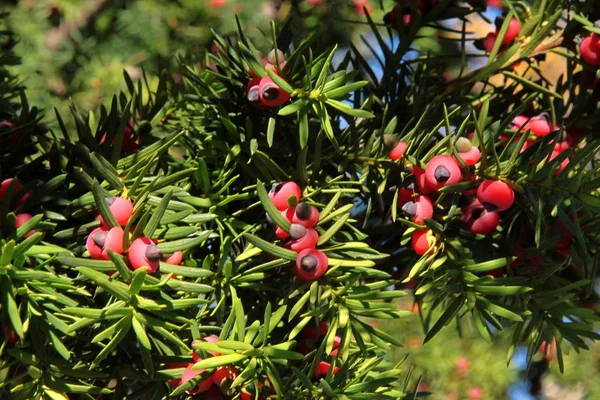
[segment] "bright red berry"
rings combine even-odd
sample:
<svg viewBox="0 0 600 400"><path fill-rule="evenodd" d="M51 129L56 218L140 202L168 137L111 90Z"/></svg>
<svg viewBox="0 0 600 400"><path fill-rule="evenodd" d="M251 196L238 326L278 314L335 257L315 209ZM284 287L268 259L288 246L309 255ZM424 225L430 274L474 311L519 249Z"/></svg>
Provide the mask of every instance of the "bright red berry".
<svg viewBox="0 0 600 400"><path fill-rule="evenodd" d="M447 185L455 184L461 182L462 174L459 165L453 157L442 155L435 156L429 161L425 170L425 177L426 183L430 188L439 189Z"/></svg>
<svg viewBox="0 0 600 400"><path fill-rule="evenodd" d="M131 201L127 199L114 197L112 198L106 198L106 202L109 204L109 208L111 212L115 218L116 222L121 226L125 226L133 214L133 205ZM103 226L107 226L104 220L100 214L95 218L100 220Z"/></svg>
<svg viewBox="0 0 600 400"><path fill-rule="evenodd" d="M502 46L507 46L511 44L518 36L521 28L520 24L516 18L511 18L508 28L502 41ZM504 20L503 18L497 18L496 23L499 30Z"/></svg>
<svg viewBox="0 0 600 400"><path fill-rule="evenodd" d="M286 242L286 247L290 248L298 253L306 249L315 249L318 239L318 234L316 230L311 228L306 229L302 225L296 224L292 224L289 232L291 239L287 244Z"/></svg>
<svg viewBox="0 0 600 400"><path fill-rule="evenodd" d="M433 208L433 204L427 196L423 196L419 196L412 201L406 202L401 208L403 212L409 216L411 220L418 224L424 224L424 218L432 218L434 212Z"/></svg>
<svg viewBox="0 0 600 400"><path fill-rule="evenodd" d="M435 243L435 239L429 229L419 229L414 231L411 238L411 243L412 247L416 254L421 255L425 254Z"/></svg>
<svg viewBox="0 0 600 400"><path fill-rule="evenodd" d="M314 228L318 222L320 214L317 208L304 202L300 202L295 208L291 208L287 210L286 215L287 219L292 223L301 225L307 228Z"/></svg>
<svg viewBox="0 0 600 400"><path fill-rule="evenodd" d="M331 364L327 362L323 361L320 361L317 366L315 370L315 377L325 377L329 371L331 366ZM334 368L333 366L332 374L336 374L339 370L340 368L336 366Z"/></svg>
<svg viewBox="0 0 600 400"><path fill-rule="evenodd" d="M123 229L119 227L115 227L108 230L104 228L100 227L93 230L88 236L86 242L86 250L89 252L92 259L101 260L109 260L110 258L108 252L109 249L118 254L123 253L123 239L124 233Z"/></svg>
<svg viewBox="0 0 600 400"><path fill-rule="evenodd" d="M403 155L407 147L407 143L402 141L399 141L388 153L388 157L392 160L399 160Z"/></svg>
<svg viewBox="0 0 600 400"><path fill-rule="evenodd" d="M16 195L20 195L24 187L21 182L16 179L12 178L8 178L0 183L0 203L3 202L9 187L12 187L11 195L12 201L14 206L17 207L24 203L30 196L30 192L23 194L15 204Z"/></svg>
<svg viewBox="0 0 600 400"><path fill-rule="evenodd" d="M162 253L156 244L150 239L146 237L140 237L133 242L128 252L128 257L131 264L134 269L138 269L143 267L147 267L147 272L150 274L156 271L159 267L162 256Z"/></svg>
<svg viewBox="0 0 600 400"><path fill-rule="evenodd" d="M295 196L297 202L301 201L301 189L295 182L287 181L285 182L281 182L273 185L268 195L277 209L281 211L285 211L289 206L289 201L292 196Z"/></svg>
<svg viewBox="0 0 600 400"><path fill-rule="evenodd" d="M204 381L197 383L199 384L195 387L187 390L186 392L191 395L194 395L198 393L202 393L208 391L211 387L213 383L213 377L212 375ZM203 373L205 370L201 369L197 370L192 369L195 363L189 363L186 368L182 376L181 380L181 384L182 384Z"/></svg>
<svg viewBox="0 0 600 400"><path fill-rule="evenodd" d="M279 87L269 76L264 76L266 77L261 78L258 91L259 98L262 103L263 104L269 107L277 107L283 104L289 100L290 95Z"/></svg>
<svg viewBox="0 0 600 400"><path fill-rule="evenodd" d="M554 130L549 117L547 113L542 113L539 115L531 118L527 125L528 129L537 137L541 137L545 136L549 134Z"/></svg>
<svg viewBox="0 0 600 400"><path fill-rule="evenodd" d="M246 87L246 96L250 104L255 107L259 109L264 109L269 108L260 100L259 93L259 87L261 79L260 77L255 77L249 81ZM255 75L251 69L251 76Z"/></svg>
<svg viewBox="0 0 600 400"><path fill-rule="evenodd" d="M469 139L460 137L457 141L455 147L461 159L469 166L476 164L480 159L481 155L480 150L473 146Z"/></svg>
<svg viewBox="0 0 600 400"><path fill-rule="evenodd" d="M167 364L166 367L167 369L171 369L186 368L188 365L187 361L186 363L179 363ZM176 378L168 381L168 384L173 388L174 388L178 387L181 383L181 378Z"/></svg>
<svg viewBox="0 0 600 400"><path fill-rule="evenodd" d="M10 327L3 324L0 324L1 329L4 337L9 343L16 343L19 341L19 337L15 331Z"/></svg>
<svg viewBox="0 0 600 400"><path fill-rule="evenodd" d="M168 264L175 265L180 265L183 259L183 252L179 251L176 251L176 252L167 257L164 261Z"/></svg>
<svg viewBox="0 0 600 400"><path fill-rule="evenodd" d="M471 232L478 234L486 235L494 231L498 226L500 219L498 211L495 209L488 210L485 205L482 204L477 200L465 208L462 220L468 224Z"/></svg>
<svg viewBox="0 0 600 400"><path fill-rule="evenodd" d="M32 218L32 215L27 213L16 214L16 222L15 227L18 228L20 227ZM33 230L30 231L23 236L27 238L31 236L37 231Z"/></svg>
<svg viewBox="0 0 600 400"><path fill-rule="evenodd" d="M593 66L600 66L600 36L596 35L592 33L581 41L580 46L580 51L581 57L588 65Z"/></svg>
<svg viewBox="0 0 600 400"><path fill-rule="evenodd" d="M429 194L434 190L427 183L425 175L425 170L417 166L413 166L412 171L415 181L417 187L415 188L419 193L424 194Z"/></svg>
<svg viewBox="0 0 600 400"><path fill-rule="evenodd" d="M497 37L497 33L495 32L489 32L486 37L484 41L484 48L487 53L489 53L492 51L496 41Z"/></svg>
<svg viewBox="0 0 600 400"><path fill-rule="evenodd" d="M506 183L501 181L487 180L478 186L477 197L482 204L485 203L491 204L497 207L499 211L504 211L511 207L515 199L515 195L513 189Z"/></svg>
<svg viewBox="0 0 600 400"><path fill-rule="evenodd" d="M298 254L296 261L296 274L302 279L306 281L311 281L319 279L328 270L328 257L322 252L315 249L305 249Z"/></svg>
<svg viewBox="0 0 600 400"><path fill-rule="evenodd" d="M223 366L217 368L213 374L213 380L214 384L218 386L222 389L228 389L232 381L237 377L238 373L237 369L232 366Z"/></svg>

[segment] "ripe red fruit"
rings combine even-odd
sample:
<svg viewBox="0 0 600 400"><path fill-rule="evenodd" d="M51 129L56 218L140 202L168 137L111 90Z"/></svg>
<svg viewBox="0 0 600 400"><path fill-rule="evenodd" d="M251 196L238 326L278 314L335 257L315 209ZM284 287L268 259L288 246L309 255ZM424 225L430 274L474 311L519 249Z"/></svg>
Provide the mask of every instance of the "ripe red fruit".
<svg viewBox="0 0 600 400"><path fill-rule="evenodd" d="M531 118L527 125L528 129L537 137L541 137L545 136L549 134L554 130L549 117L547 113L542 113L539 115Z"/></svg>
<svg viewBox="0 0 600 400"><path fill-rule="evenodd" d="M134 151L140 148L140 144L136 140L133 135L134 133L134 127L130 121L124 129L124 133L122 143L122 150L125 152L129 152ZM99 143L102 144L106 141L107 133L105 133L101 138ZM116 137L112 137L111 144L115 144L116 140Z"/></svg>
<svg viewBox="0 0 600 400"><path fill-rule="evenodd" d="M324 361L320 361L317 366L314 373L315 377L325 377L330 369L331 365L330 363ZM334 366L336 367L333 367L332 373L335 374L339 371L340 367Z"/></svg>
<svg viewBox="0 0 600 400"><path fill-rule="evenodd" d="M399 160L403 155L407 147L407 143L400 141L388 152L388 157L392 160Z"/></svg>
<svg viewBox="0 0 600 400"><path fill-rule="evenodd" d="M167 369L171 369L186 368L188 365L188 363L175 363L171 364L167 364L166 367ZM168 384L173 388L174 388L178 387L181 383L181 378L176 378L168 381Z"/></svg>
<svg viewBox="0 0 600 400"><path fill-rule="evenodd" d="M432 218L434 212L433 209L433 204L430 199L426 196L419 196L412 201L406 202L402 207L402 211L408 215L413 222L420 224L424 224L424 218Z"/></svg>
<svg viewBox="0 0 600 400"><path fill-rule="evenodd" d="M468 224L471 232L485 235L494 231L498 226L500 219L498 211L494 210L489 210L477 200L464 209L464 213L461 219Z"/></svg>
<svg viewBox="0 0 600 400"><path fill-rule="evenodd" d="M32 218L32 215L27 213L16 214L16 222L15 227L18 228L20 227ZM30 231L23 236L27 238L31 236L37 231L33 230Z"/></svg>
<svg viewBox="0 0 600 400"><path fill-rule="evenodd" d="M209 335L199 340L202 340L209 343L216 343L219 341L219 337L215 335ZM192 357L195 362L197 362L201 359L198 355L193 349L192 352ZM211 354L212 356L217 357L221 355L221 353L211 351L207 351L207 353Z"/></svg>
<svg viewBox="0 0 600 400"><path fill-rule="evenodd" d="M519 130L520 129L525 129L525 125L528 123L529 119L528 117L521 115L517 115L513 120L510 125L510 128L515 131Z"/></svg>
<svg viewBox="0 0 600 400"><path fill-rule="evenodd" d="M115 218L116 222L121 226L125 226L133 214L133 205L131 201L124 198L120 198L114 197L112 198L106 198L106 202L109 204L109 208L111 212ZM101 215L97 215L96 219L100 220L103 226L108 227Z"/></svg>
<svg viewBox="0 0 600 400"><path fill-rule="evenodd" d="M289 206L288 201L290 197L295 196L298 203L301 199L301 189L295 182L287 181L279 183L273 185L268 195L277 209L281 211L286 210Z"/></svg>
<svg viewBox="0 0 600 400"><path fill-rule="evenodd" d="M486 37L484 41L484 48L487 53L489 53L492 51L496 41L497 37L497 33L495 32L489 32Z"/></svg>
<svg viewBox="0 0 600 400"><path fill-rule="evenodd" d="M227 367L223 366L217 368L213 374L213 380L214 384L225 390L228 389L232 381L237 377L238 373L237 369L231 365Z"/></svg>
<svg viewBox="0 0 600 400"><path fill-rule="evenodd" d="M516 18L511 18L508 28L502 41L502 46L507 46L517 38L520 32L521 27L520 24ZM499 30L504 20L504 19L498 18L496 22Z"/></svg>
<svg viewBox="0 0 600 400"><path fill-rule="evenodd" d="M147 267L147 273L150 274L154 272L158 269L162 255L160 250L152 240L146 237L140 237L133 242L130 247L128 253L128 257L131 264L134 269L138 269L143 267Z"/></svg>
<svg viewBox="0 0 600 400"><path fill-rule="evenodd" d="M419 193L424 194L430 194L433 190L427 183L425 176L425 170L417 166L413 166L412 171L413 176L414 176L417 187L416 189Z"/></svg>
<svg viewBox="0 0 600 400"><path fill-rule="evenodd" d="M109 249L118 254L123 253L123 241L124 231L119 227L114 227L109 230L100 227L93 230L88 236L86 242L86 249L90 254L91 258L97 260L109 260L110 258L108 252Z"/></svg>
<svg viewBox="0 0 600 400"><path fill-rule="evenodd" d="M163 261L168 264L177 265L181 264L181 263L183 259L183 252L179 251L176 251L176 252L172 254Z"/></svg>
<svg viewBox="0 0 600 400"><path fill-rule="evenodd" d="M211 387L213 383L213 377L212 375L204 381L197 383L199 384L195 387L187 390L186 392L191 395L194 395L198 393L202 393L208 391ZM182 384L203 373L205 370L201 369L197 370L192 369L195 363L189 363L186 368L182 376L181 380L181 384Z"/></svg>
<svg viewBox="0 0 600 400"><path fill-rule="evenodd" d="M298 224L292 224L289 231L291 239L287 244L286 242L286 247L299 253L306 249L315 249L318 239L318 235L317 231L311 228L307 229L302 226Z"/></svg>
<svg viewBox="0 0 600 400"><path fill-rule="evenodd" d="M309 339L315 342L321 337L325 336L328 331L328 325L325 321L321 321L318 326L312 326L304 328L302 332L302 336L307 339Z"/></svg>
<svg viewBox="0 0 600 400"><path fill-rule="evenodd" d="M262 103L263 104L269 107L276 107L281 105L288 101L290 97L290 95L279 87L269 76L264 76L266 77L261 78L258 91L259 98Z"/></svg>
<svg viewBox="0 0 600 400"><path fill-rule="evenodd" d="M8 178L0 183L0 203L3 202L9 187L12 187L12 192L11 190L12 196L13 206L17 207L24 203L30 196L30 192L23 194L19 200L15 204L14 200L17 198L16 195L19 195L22 191L24 187L17 179L12 178Z"/></svg>
<svg viewBox="0 0 600 400"><path fill-rule="evenodd" d="M296 274L302 279L306 281L311 281L319 279L328 269L328 260L326 255L321 251L314 249L305 249L298 254L296 261Z"/></svg>
<svg viewBox="0 0 600 400"><path fill-rule="evenodd" d="M261 102L259 95L259 87L261 79L260 77L253 77L248 83L246 87L246 96L251 105L259 109L264 109L269 108ZM254 72L251 69L249 72L251 76L255 76Z"/></svg>
<svg viewBox="0 0 600 400"><path fill-rule="evenodd" d="M592 66L600 66L600 36L596 35L592 33L588 37L584 38L580 44L580 50L581 58L588 64Z"/></svg>
<svg viewBox="0 0 600 400"><path fill-rule="evenodd" d="M461 159L469 166L476 164L479 160L481 156L480 150L472 145L469 139L465 138L459 138L456 143L455 147Z"/></svg>
<svg viewBox="0 0 600 400"><path fill-rule="evenodd" d="M429 248L435 244L435 239L432 235L431 231L428 229L420 229L415 231L412 235L411 240L411 244L413 249L418 255L422 255L426 253L429 249Z"/></svg>
<svg viewBox="0 0 600 400"><path fill-rule="evenodd" d="M499 211L505 211L513 205L515 199L514 190L506 183L501 181L487 180L478 186L477 197L480 202L491 204L497 207Z"/></svg>
<svg viewBox="0 0 600 400"><path fill-rule="evenodd" d="M435 156L429 161L425 170L425 179L427 186L436 190L448 185L459 183L462 177L461 171L459 166L455 159L449 156L441 155Z"/></svg>
<svg viewBox="0 0 600 400"><path fill-rule="evenodd" d="M314 228L318 222L320 214L317 208L304 202L300 202L295 208L291 208L287 210L286 214L286 218L292 223L301 225L307 228Z"/></svg>

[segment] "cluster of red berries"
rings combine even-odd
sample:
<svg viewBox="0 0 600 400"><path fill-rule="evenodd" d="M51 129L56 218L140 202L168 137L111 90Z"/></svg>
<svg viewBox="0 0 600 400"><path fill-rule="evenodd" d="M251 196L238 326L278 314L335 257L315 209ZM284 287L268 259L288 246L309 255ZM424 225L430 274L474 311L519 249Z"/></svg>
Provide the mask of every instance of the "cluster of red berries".
<svg viewBox="0 0 600 400"><path fill-rule="evenodd" d="M409 25L414 19L414 11L411 5L412 1L410 0L403 0L402 4L398 4L393 7L391 11L384 15L383 22L395 28L398 27L400 19L404 25ZM416 3L417 10L423 15L425 14L436 4L437 0L417 0Z"/></svg>
<svg viewBox="0 0 600 400"><path fill-rule="evenodd" d="M125 249L123 245L124 233L122 227L126 225L133 214L133 205L131 201L127 199L114 197L105 199L109 205L109 209L119 226L110 228L108 226L100 214L95 217L101 222L101 226L93 230L88 236L86 240L86 248L92 259L101 260L110 260L108 249L118 254L122 254ZM167 263L175 265L180 264L183 258L183 253L178 251L166 257L162 253L156 244L152 239L145 237L140 237L133 241L127 252L127 258L132 268L137 269L145 267L150 275L157 270L162 260Z"/></svg>
<svg viewBox="0 0 600 400"><path fill-rule="evenodd" d="M11 211L15 209L24 203L30 196L30 192L22 193L24 186L16 179L12 178L8 178L0 183L0 204L4 201L7 191L11 188L13 196L12 197L14 200L14 195L20 195L19 199L10 207ZM24 224L32 218L32 215L28 213L20 213L16 215L16 222L15 227L18 228ZM24 235L26 239L35 233L35 231L31 231Z"/></svg>
<svg viewBox="0 0 600 400"><path fill-rule="evenodd" d="M511 45L513 41L517 38L520 33L521 28L520 24L516 18L512 18L509 22L508 28L502 40L500 48L501 51L504 50ZM499 34L499 32L505 20L505 17L498 17L495 21L496 31L488 33L484 41L484 48L487 53L491 52L495 44Z"/></svg>
<svg viewBox="0 0 600 400"><path fill-rule="evenodd" d="M580 44L580 51L581 57L588 65L597 67L600 66L600 36L593 33L583 39Z"/></svg>
<svg viewBox="0 0 600 400"><path fill-rule="evenodd" d="M422 225L427 218L433 218L435 209L432 199L440 189L446 186L476 179L469 169L480 161L481 152L472 144L468 138L459 138L454 146L458 155L467 167L465 171L458 160L451 156L443 155L436 155L427 164L425 170L417 166L412 166L412 174L406 187L400 188L398 200L398 205L403 213L415 223ZM491 180L485 180L475 189L464 194L477 196L471 203L462 209L463 213L461 220L467 224L471 232L484 235L493 232L497 227L500 221L499 212L504 211L511 207L514 202L515 195L511 187L506 182ZM430 229L417 229L413 234L411 240L412 247L417 254L422 255L435 245L436 239ZM385 135L384 141L390 149L388 156L395 161L402 158L407 147L406 142L399 142L392 136Z"/></svg>
<svg viewBox="0 0 600 400"><path fill-rule="evenodd" d="M266 109L280 106L289 100L290 95L279 87L269 76L258 77L251 68L248 72L251 78L246 87L246 96L251 105L259 109ZM270 70L282 77L282 71L285 66L286 62L284 53L281 50L277 49L271 51L268 55L262 59L265 69Z"/></svg>
<svg viewBox="0 0 600 400"><path fill-rule="evenodd" d="M317 208L302 201L301 189L296 183L289 181L274 184L268 194L274 205L291 224L288 233L279 227L275 227L275 235L280 239L284 239L283 246L298 253L296 261L296 274L302 279L308 281L319 279L328 270L328 260L326 255L315 248L319 237L318 232L314 229L319 220L319 212Z"/></svg>
<svg viewBox="0 0 600 400"><path fill-rule="evenodd" d="M560 128L556 125L552 125L548 113L544 112L536 116L530 118L520 115L514 118L511 124L512 131L520 131L526 134L531 134L522 147L521 152L525 151L529 147L534 144L536 140L546 136ZM566 131L564 139L555 143L552 153L548 157L548 161L552 161L562 153L566 151L571 151L584 136L578 129L570 129ZM569 162L569 157L565 158L554 172L554 175L558 175L565 169ZM500 140L506 140L510 138L507 136L501 136Z"/></svg>
<svg viewBox="0 0 600 400"><path fill-rule="evenodd" d="M303 338L298 342L297 351L306 356L308 354L320 346L328 331L328 326L326 322L322 322L317 326L304 328L301 334ZM325 377L331 368L331 363L324 361L320 361L315 369L314 376L318 378L321 377ZM337 357L339 352L339 347L341 343L341 337L335 335L332 351L328 355L333 357ZM331 372L335 374L339 371L340 367L334 367Z"/></svg>

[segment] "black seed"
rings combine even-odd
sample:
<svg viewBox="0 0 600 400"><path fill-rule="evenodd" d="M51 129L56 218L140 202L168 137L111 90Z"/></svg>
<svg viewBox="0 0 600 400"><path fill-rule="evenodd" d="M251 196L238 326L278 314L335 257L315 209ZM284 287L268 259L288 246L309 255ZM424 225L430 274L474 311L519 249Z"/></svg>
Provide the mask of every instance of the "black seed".
<svg viewBox="0 0 600 400"><path fill-rule="evenodd" d="M434 173L434 175L435 179L439 182L445 182L449 179L451 175L448 169L442 166L438 166L440 167L437 167Z"/></svg>
<svg viewBox="0 0 600 400"><path fill-rule="evenodd" d="M276 87L267 87L263 92L263 98L270 100L276 100L279 96L279 89Z"/></svg>
<svg viewBox="0 0 600 400"><path fill-rule="evenodd" d="M271 193L276 193L280 191L283 185L282 183L276 183L274 184L273 184L271 189L270 190Z"/></svg>
<svg viewBox="0 0 600 400"><path fill-rule="evenodd" d="M99 247L104 247L105 242L106 240L107 232L96 232L92 237L93 242Z"/></svg>
<svg viewBox="0 0 600 400"><path fill-rule="evenodd" d="M306 256L302 258L301 262L301 266L303 270L307 272L311 272L315 270L318 264L318 260L313 256Z"/></svg>
<svg viewBox="0 0 600 400"><path fill-rule="evenodd" d="M479 219L485 212L485 210L482 206L481 208L478 207L472 211L471 216L473 220Z"/></svg>
<svg viewBox="0 0 600 400"><path fill-rule="evenodd" d="M306 203L302 202L297 205L295 213L296 212L297 217L302 220L306 220L310 218L312 209L311 210L311 206Z"/></svg>
<svg viewBox="0 0 600 400"><path fill-rule="evenodd" d="M301 225L297 224L291 224L289 231L290 237L295 240L302 238L306 233L306 228Z"/></svg>
<svg viewBox="0 0 600 400"><path fill-rule="evenodd" d="M402 209L402 211L408 215L408 216L413 217L416 215L417 211L417 207L418 207L416 203L411 201L404 204L401 209Z"/></svg>
<svg viewBox="0 0 600 400"><path fill-rule="evenodd" d="M393 148L398 144L398 140L395 135L390 134L387 134L383 135L383 142L385 146L389 149Z"/></svg>
<svg viewBox="0 0 600 400"><path fill-rule="evenodd" d="M415 190L417 186L416 179L413 175L409 175L404 181L404 187L407 189L411 190Z"/></svg>
<svg viewBox="0 0 600 400"><path fill-rule="evenodd" d="M473 41L473 44L476 49L481 51L485 50L485 43L484 39L477 39Z"/></svg>
<svg viewBox="0 0 600 400"><path fill-rule="evenodd" d="M162 257L162 253L158 247L154 244L150 244L146 249L145 254L146 258L151 262L155 262L159 261Z"/></svg>
<svg viewBox="0 0 600 400"><path fill-rule="evenodd" d="M501 16L499 17L497 17L494 23L496 27L497 30L500 31L503 24L505 20L505 17Z"/></svg>
<svg viewBox="0 0 600 400"><path fill-rule="evenodd" d="M115 201L114 198L105 198L105 200L110 207L114 202Z"/></svg>
<svg viewBox="0 0 600 400"><path fill-rule="evenodd" d="M499 210L497 209L499 208L495 205L490 203L484 202L483 205L486 211L491 212Z"/></svg>
<svg viewBox="0 0 600 400"><path fill-rule="evenodd" d="M538 116L547 122L550 122L551 119L549 113L547 112L543 112L538 115Z"/></svg>

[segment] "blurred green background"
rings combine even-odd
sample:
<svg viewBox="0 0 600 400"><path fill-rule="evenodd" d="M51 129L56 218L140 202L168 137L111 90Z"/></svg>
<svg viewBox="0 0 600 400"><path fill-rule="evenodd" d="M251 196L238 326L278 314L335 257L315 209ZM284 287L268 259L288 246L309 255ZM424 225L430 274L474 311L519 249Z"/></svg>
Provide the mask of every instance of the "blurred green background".
<svg viewBox="0 0 600 400"><path fill-rule="evenodd" d="M176 80L178 75L178 59L201 60L211 41L211 26L224 36L237 29L235 15L239 17L245 34L254 39L258 48L269 49L271 28L268 22L284 23L294 6L302 17L296 17L293 23L308 30L319 25L328 29L326 40L343 44L352 41L359 47L364 47L359 36L369 30L361 13L362 5L372 9L374 21L381 21L384 11L392 8L393 0L387 0L382 4L376 0L194 0L29 0L11 1L3 0L0 4L0 11L9 11L8 28L16 33L18 40L16 51L22 63L12 69L27 89L27 95L31 104L46 109L48 122L53 119L52 107L66 116L71 100L82 110L93 110L124 88L123 69L134 79L140 79L145 71L151 84L157 72L166 69ZM565 360L566 373L562 376L552 361L549 371L541 353L536 355L529 373L533 379L525 381L524 349L516 349L512 363L507 367L508 338L500 334L493 345L481 340L470 326L453 326L445 327L430 343L422 345L424 334L418 315L381 326L389 332L400 336L406 347L390 352L390 360L399 361L406 357L405 366L416 365L410 378L416 386L421 375L420 390L432 392L431 399L534 399L527 393L537 390L538 378L543 375L539 398L568 400L583 399L600 399L599 363L600 351L598 347L581 355L570 353ZM408 299L398 307L413 309L412 300ZM434 42L432 46L442 52L448 49Z"/></svg>

